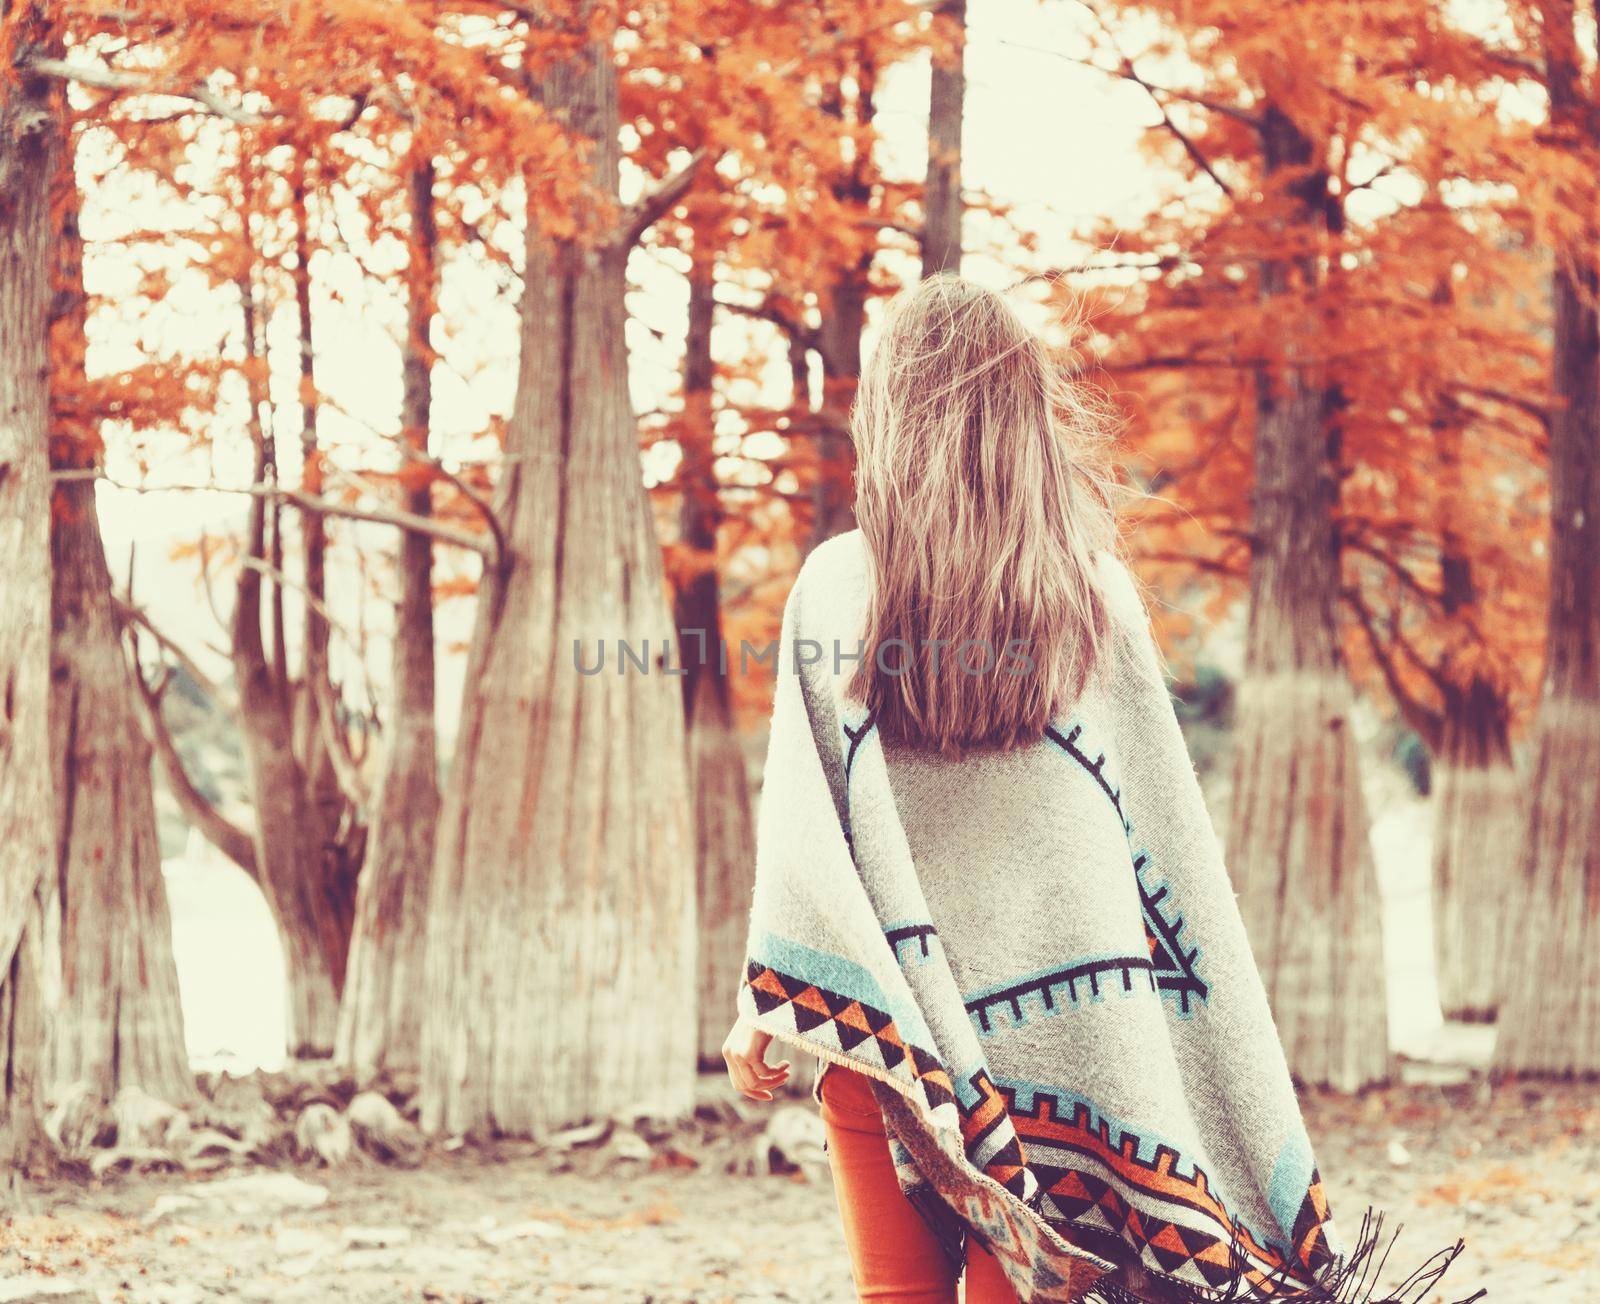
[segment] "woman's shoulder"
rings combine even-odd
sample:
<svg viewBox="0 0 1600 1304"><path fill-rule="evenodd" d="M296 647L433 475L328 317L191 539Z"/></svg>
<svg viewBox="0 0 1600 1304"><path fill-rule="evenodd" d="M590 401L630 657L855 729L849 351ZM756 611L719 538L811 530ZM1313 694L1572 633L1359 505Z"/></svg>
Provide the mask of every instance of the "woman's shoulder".
<svg viewBox="0 0 1600 1304"><path fill-rule="evenodd" d="M803 563L800 574L829 578L854 575L864 570L867 558L865 541L861 529L855 528L830 537L814 547Z"/></svg>
<svg viewBox="0 0 1600 1304"><path fill-rule="evenodd" d="M802 564L795 582L795 588L816 596L818 605L829 605L864 594L869 570L869 560L865 542L858 528L831 537L813 548Z"/></svg>
<svg viewBox="0 0 1600 1304"><path fill-rule="evenodd" d="M853 529L833 536L814 548L802 564L793 587L817 596L817 605L832 605L861 600L865 596L871 569L869 553L861 530ZM1110 612L1120 624L1143 628L1148 622L1148 609L1140 583L1121 555L1113 548L1100 548L1091 553L1092 576Z"/></svg>
<svg viewBox="0 0 1600 1304"><path fill-rule="evenodd" d="M1113 549L1101 549L1094 556L1096 579L1110 619L1111 633L1101 667L1114 679L1130 671L1141 681L1158 683L1165 692L1166 681L1163 657L1155 639L1149 604L1142 584L1124 558Z"/></svg>
<svg viewBox="0 0 1600 1304"><path fill-rule="evenodd" d="M1142 625L1148 621L1148 611L1139 582L1126 562L1115 549L1103 548L1095 551L1092 557L1096 582L1109 610L1116 616Z"/></svg>
<svg viewBox="0 0 1600 1304"><path fill-rule="evenodd" d="M796 637L814 641L852 642L864 620L867 600L869 565L865 543L858 529L834 536L813 548L800 567L786 601L785 625Z"/></svg>

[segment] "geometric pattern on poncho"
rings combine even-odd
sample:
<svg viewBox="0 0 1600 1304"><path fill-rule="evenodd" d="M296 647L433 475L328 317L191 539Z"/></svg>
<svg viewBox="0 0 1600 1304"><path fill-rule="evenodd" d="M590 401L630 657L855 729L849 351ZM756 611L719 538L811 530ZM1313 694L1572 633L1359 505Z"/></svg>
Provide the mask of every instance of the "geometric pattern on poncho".
<svg viewBox="0 0 1600 1304"><path fill-rule="evenodd" d="M956 1108L956 1097L948 1074L933 1054L904 1040L891 1016L860 1001L788 975L753 960L748 963L745 981L759 1014L789 1014L796 1034L852 1056L916 1086L930 1113Z"/></svg>
<svg viewBox="0 0 1600 1304"><path fill-rule="evenodd" d="M1287 1249L1261 1242L1222 1205L1204 1173L1167 1145L1148 1146L1139 1136L1123 1128L1113 1140L1113 1129L1083 1101L1073 1101L1064 1110L1057 1094L1034 1089L1029 1109L1020 1107L1017 1090L1005 1085L998 1087L1021 1142L1027 1165L1042 1187L1039 1210L1050 1221L1105 1234L1138 1249L1146 1266L1156 1272L1216 1288L1229 1284L1240 1265L1249 1284L1269 1295L1287 1267L1316 1274L1333 1260L1323 1231L1330 1215L1319 1177L1314 1174L1296 1223L1293 1246ZM1156 1210L1170 1208L1176 1216L1163 1219ZM1140 1199L1139 1208L1130 1203L1129 1193Z"/></svg>
<svg viewBox="0 0 1600 1304"><path fill-rule="evenodd" d="M1100 977L1108 975L1120 980L1122 991L1132 990L1133 971L1148 970L1147 981L1159 992L1176 998L1176 1013L1187 1016L1193 1000L1206 1001L1210 989L1196 970L1201 951L1184 939L1184 917L1172 914L1171 885L1156 879L1151 852L1133 846L1137 834L1123 809L1120 792L1107 775L1107 755L1098 749L1091 757L1084 722L1073 718L1063 729L1047 726L1044 735L1091 777L1113 808L1129 842L1149 955L1102 958L1067 966L1001 987L967 1003L981 1032L989 1032L988 1008L1009 1005L1013 1027L1026 1018L1020 997L1039 995L1046 1011L1053 1011L1055 998L1064 990L1070 1003L1077 1000L1080 981L1092 998L1100 996ZM876 723L870 714L855 724L847 720L840 725L846 738L844 769L847 785L858 751L873 731ZM901 941L916 940L925 959L934 930L930 923L914 923L886 929L886 936L898 955Z"/></svg>
<svg viewBox="0 0 1600 1304"><path fill-rule="evenodd" d="M1182 936L1184 921L1181 915L1170 916L1169 884L1154 881L1152 858L1148 850L1134 847L1135 829L1123 810L1120 791L1108 778L1105 752L1090 748L1085 741L1086 725L1074 718L1064 731L1048 726L1044 735L1089 775L1111 803L1129 841L1153 970L1158 991L1178 997L1178 1014L1189 1014L1191 997L1205 1002L1210 990L1195 970L1200 948L1188 946Z"/></svg>
<svg viewBox="0 0 1600 1304"><path fill-rule="evenodd" d="M884 1077L909 1086L937 1122L940 1111L959 1123L964 1141L969 1134L979 1143L988 1129L960 1110L949 1076L934 1056L902 1039L892 1017L867 1005L754 961L749 962L742 987L770 1030L792 1035L815 1052L841 1050L850 1068L859 1071L883 1070ZM1111 1265L1049 1243L1039 1227L1018 1216L1012 1205L948 1165L947 1180L939 1184L939 1193L968 1231L980 1238L1015 1282L1026 1280L1033 1299L1044 1300L1077 1300ZM1016 1151L1011 1156L999 1155L984 1175L1024 1201L1038 1195L1030 1174L1015 1163ZM938 1153L924 1149L920 1155L924 1172L941 1172ZM917 1133L924 1143L948 1131ZM1019 1190L1019 1179L1027 1180L1028 1191Z"/></svg>
<svg viewBox="0 0 1600 1304"><path fill-rule="evenodd" d="M1096 562L1117 635L1077 709L1036 747L970 770L975 813L1004 822L942 830L946 817L960 819L968 774L912 759L897 775L837 663L831 673L800 655L806 643L850 645L866 622L872 561L858 531L813 550L785 606L780 656L757 839L757 871L739 1012L776 1037L873 1078L900 1184L952 1253L964 1236L991 1249L1022 1300L1122 1304L1146 1298L1355 1304L1372 1297L1375 1237L1367 1222L1349 1258L1338 1244L1267 1001L1132 576L1112 554ZM944 926L968 948L957 963L933 917L900 810L939 802L927 830L951 833L950 857L933 856ZM992 863L1016 875L1004 912L988 910L982 873ZM1451 1250L1416 1278L1415 1304L1455 1254ZM1057 937L1050 922L1061 908L1074 911ZM982 974L982 990L962 990L966 974ZM1055 1016L1058 1029L1026 1026Z"/></svg>
<svg viewBox="0 0 1600 1304"><path fill-rule="evenodd" d="M1323 1228L1331 1216L1315 1171L1301 1208L1290 1253L1260 1242L1224 1208L1197 1167L1187 1180L1179 1175L1180 1157L1171 1147L1158 1146L1148 1164L1139 1159L1140 1138L1123 1129L1120 1145L1113 1145L1107 1123L1094 1124L1092 1109L1080 1102L1069 1122L1051 1116L1056 1096L1037 1091L1033 1117L1016 1109L1013 1091L996 1085L982 1067L954 1089L966 1157L973 1166L1028 1202L1059 1230L1103 1236L1136 1252L1149 1270L1191 1284L1217 1289L1240 1274L1264 1296L1281 1292L1284 1271L1319 1270L1333 1260ZM1089 776L1114 810L1129 844L1149 954L1083 960L963 996L979 1036L989 1033L997 1019L1012 1028L1056 1011L1057 1004L1133 990L1136 983L1175 999L1175 1014L1189 1015L1192 1000L1206 1001L1210 990L1196 969L1201 950L1184 939L1185 920L1173 911L1169 884L1156 881L1151 853L1139 847L1103 750L1092 747L1086 723L1076 717L1045 730L1045 737ZM939 932L930 922L889 926L883 933L901 963L929 958ZM856 721L841 720L846 792L859 750L876 729L871 713ZM768 969L763 981L771 991L805 988L806 1019L816 1024L830 1000L814 987ZM1137 1209L1118 1190L1119 1183L1160 1207L1163 1200L1189 1212L1202 1226ZM873 1021L859 1002L832 996L832 1004L848 1009L852 1029ZM924 1051L920 1061L942 1083L951 1080Z"/></svg>
<svg viewBox="0 0 1600 1304"><path fill-rule="evenodd" d="M1147 1148L1138 1136L1124 1129L1113 1142L1111 1126L1080 1101L1061 1114L1059 1095L1034 1089L1030 1109L1020 1108L1017 1089L993 1082L981 1068L957 1087L933 1053L905 1041L891 1016L865 1003L751 960L744 983L761 1015L789 1015L794 1033L809 1043L848 1054L854 1068L866 1063L916 1088L930 1112L955 1108L967 1161L1007 1190L1025 1199L1067 1239L1086 1233L1134 1249L1149 1270L1208 1290L1226 1286L1242 1266L1244 1278L1264 1296L1280 1292L1285 1267L1316 1273L1332 1261L1323 1230L1330 1215L1319 1178L1314 1176L1297 1220L1291 1254L1262 1242L1233 1218L1211 1190L1205 1173L1164 1145ZM1000 1207L981 1202L982 1236L999 1258L1023 1254L1005 1238L1022 1232ZM1187 1212L1192 1221L1159 1216L1161 1206ZM984 1154L990 1136L1006 1138L994 1153ZM1124 1192L1142 1199L1136 1208Z"/></svg>

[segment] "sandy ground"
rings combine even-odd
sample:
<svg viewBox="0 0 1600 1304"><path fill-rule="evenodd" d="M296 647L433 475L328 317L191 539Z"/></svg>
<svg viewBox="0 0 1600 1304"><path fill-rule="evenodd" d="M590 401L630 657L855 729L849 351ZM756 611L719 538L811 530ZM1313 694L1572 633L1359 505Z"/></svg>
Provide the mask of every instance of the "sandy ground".
<svg viewBox="0 0 1600 1304"><path fill-rule="evenodd" d="M808 1103L789 1102L780 1129L803 1168L785 1173L747 1171L768 1158L762 1128L771 1110L734 1122L718 1085L708 1078L701 1120L641 1144L634 1132L567 1149L520 1144L433 1154L416 1170L358 1164L343 1168L254 1169L190 1178L174 1174L111 1177L102 1182L59 1182L26 1191L24 1211L6 1225L0 1257L0 1299L184 1304L212 1300L299 1302L566 1300L717 1304L722 1301L847 1301L853 1299L826 1174L816 1168ZM1402 1087L1348 1099L1312 1096L1305 1108L1336 1205L1352 1223L1368 1203L1388 1209L1405 1226L1391 1263L1404 1269L1461 1235L1469 1246L1437 1300L1453 1300L1482 1285L1495 1301L1600 1301L1600 1092L1590 1085L1489 1087L1481 1085Z"/></svg>

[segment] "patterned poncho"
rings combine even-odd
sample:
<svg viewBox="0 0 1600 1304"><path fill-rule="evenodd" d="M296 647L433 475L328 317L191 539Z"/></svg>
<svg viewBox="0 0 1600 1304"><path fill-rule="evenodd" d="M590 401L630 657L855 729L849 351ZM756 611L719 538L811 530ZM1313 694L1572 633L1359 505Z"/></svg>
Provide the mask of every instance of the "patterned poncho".
<svg viewBox="0 0 1600 1304"><path fill-rule="evenodd" d="M829 541L809 557L787 603L759 825L757 875L740 1012L779 1039L875 1079L902 1185L941 1233L979 1237L999 1259L1022 1300L1350 1299L1357 1282L1340 1249L1274 1024L1155 651L1143 603L1125 567L1105 553L1096 566L1116 631L1088 688L1034 745L952 761L885 744L847 688L864 628L870 561L857 531Z"/></svg>

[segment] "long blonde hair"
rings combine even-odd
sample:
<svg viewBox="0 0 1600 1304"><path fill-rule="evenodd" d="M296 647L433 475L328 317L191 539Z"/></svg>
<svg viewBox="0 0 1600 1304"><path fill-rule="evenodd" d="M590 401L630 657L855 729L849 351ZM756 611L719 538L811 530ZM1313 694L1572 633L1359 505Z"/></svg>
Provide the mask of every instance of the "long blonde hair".
<svg viewBox="0 0 1600 1304"><path fill-rule="evenodd" d="M857 455L856 514L871 562L871 589L865 633L866 653L852 680L851 694L866 704L884 737L958 757L971 750L1013 747L1039 739L1052 717L1076 700L1092 673L1110 621L1094 572L1095 551L1116 546L1114 516L1108 483L1083 454L1102 426L1089 401L1001 295L949 274L922 281L891 304L882 334L861 378L851 416Z"/></svg>

